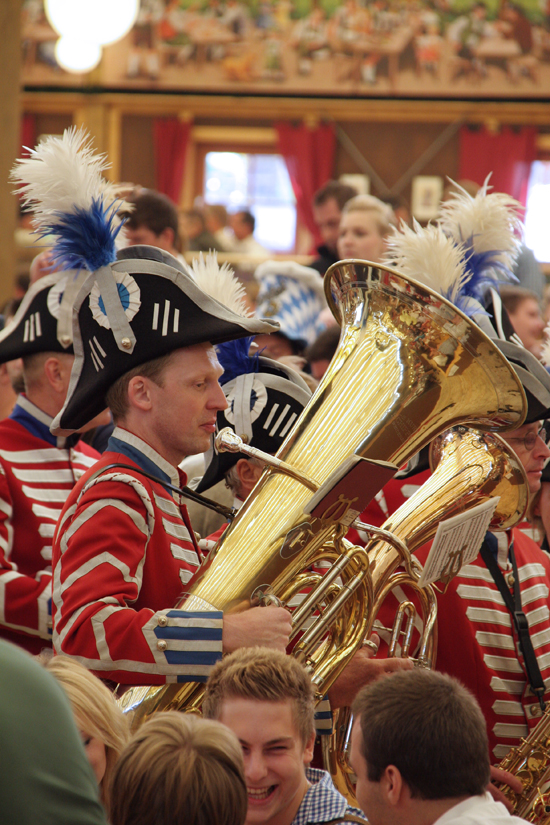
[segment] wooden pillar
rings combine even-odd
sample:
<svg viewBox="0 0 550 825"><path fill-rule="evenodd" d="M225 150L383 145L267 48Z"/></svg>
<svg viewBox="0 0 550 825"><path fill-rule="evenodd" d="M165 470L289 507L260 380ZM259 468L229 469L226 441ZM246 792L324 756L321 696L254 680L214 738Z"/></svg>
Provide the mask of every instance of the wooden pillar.
<svg viewBox="0 0 550 825"><path fill-rule="evenodd" d="M109 114L106 106L101 100L100 96L93 95L86 98L85 103L81 106L77 107L74 113L74 122L76 126L85 128L93 139L94 150L101 152L107 152L109 148Z"/></svg>
<svg viewBox="0 0 550 825"><path fill-rule="evenodd" d="M111 181L117 183L121 182L121 164L122 142L122 115L119 107L113 106L108 109L107 155L111 165L109 169L105 172L105 176Z"/></svg>
<svg viewBox="0 0 550 825"><path fill-rule="evenodd" d="M17 220L17 201L12 193L13 185L8 182L9 172L19 152L20 126L21 17L22 0L1 0L0 5L0 152L0 306L12 294L16 263L14 236Z"/></svg>

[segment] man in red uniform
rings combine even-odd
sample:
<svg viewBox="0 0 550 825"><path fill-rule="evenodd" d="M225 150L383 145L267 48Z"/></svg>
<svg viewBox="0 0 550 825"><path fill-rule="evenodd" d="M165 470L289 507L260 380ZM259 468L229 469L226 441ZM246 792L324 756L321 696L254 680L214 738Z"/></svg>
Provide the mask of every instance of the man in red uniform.
<svg viewBox="0 0 550 825"><path fill-rule="evenodd" d="M64 502L77 480L98 459L98 454L77 438L54 437L49 430L52 419L63 407L74 357L70 336L61 343L58 339L58 322L61 310L61 302L69 276L56 274L44 277L28 291L14 319L0 334L0 363L22 357L26 392L20 395L10 416L0 422L0 636L17 644L34 653L51 644L51 566L53 533Z"/></svg>
<svg viewBox="0 0 550 825"><path fill-rule="evenodd" d="M502 595L484 556L480 555L473 562L465 566L451 582L445 594L439 595L439 634L437 668L458 678L475 693L486 718L492 759L499 761L541 719L541 705L530 684L529 654L520 641L517 623ZM544 684L550 685L550 615L549 611L550 559L532 540L517 528L510 531L488 534L485 544L502 575L514 607L525 615L534 655ZM538 492L543 466L550 455L544 431L540 431L539 421L535 421L503 436L516 452L526 472L531 494ZM428 554L425 548L418 558L423 562Z"/></svg>
<svg viewBox="0 0 550 825"><path fill-rule="evenodd" d="M204 681L223 651L258 644L284 649L290 632L290 614L282 608L257 608L224 617L220 611L196 598L183 611L174 607L202 561L179 488L186 479L177 468L184 456L207 450L218 413L227 403L218 382L221 371L212 344L258 332L269 332L275 325L237 314L203 292L171 256L150 247L134 246L120 252L118 261L103 267L108 286L91 274L75 305L78 327L75 368L66 405L54 423L55 432L72 432L107 402L117 426L97 467L82 478L64 507L54 541L54 644L57 651L71 654L102 677L125 684L162 684L167 682ZM113 296L104 301L112 282L117 285Z"/></svg>
<svg viewBox="0 0 550 825"><path fill-rule="evenodd" d="M475 694L487 721L491 759L497 763L540 719L544 697L548 701L550 678L550 560L534 541L519 529L487 534L482 554L461 569L444 592L438 592L438 626L437 669L459 679ZM523 426L502 436L516 452L525 470L531 496L539 490L543 467L550 454L541 425L550 408L550 376L532 354L503 338L497 342L512 363L523 383L528 402L528 413ZM403 590L394 593L387 601L380 618L385 626L390 626L397 601L407 596ZM415 554L423 564L430 549L426 545Z"/></svg>

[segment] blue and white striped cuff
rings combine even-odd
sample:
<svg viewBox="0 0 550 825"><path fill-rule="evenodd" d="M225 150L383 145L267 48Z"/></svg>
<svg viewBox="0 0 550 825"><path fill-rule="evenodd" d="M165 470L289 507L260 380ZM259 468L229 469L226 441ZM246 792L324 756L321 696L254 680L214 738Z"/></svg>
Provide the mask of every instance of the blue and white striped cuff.
<svg viewBox="0 0 550 825"><path fill-rule="evenodd" d="M192 681L205 682L213 666L222 656L223 613L221 611L193 612L178 610L158 611L152 619L152 633L145 634L156 661L160 666L160 671L170 676L169 681L185 682Z"/></svg>
<svg viewBox="0 0 550 825"><path fill-rule="evenodd" d="M332 713L330 703L328 696L325 696L321 702L317 705L314 722L317 735L331 735L333 728L333 724Z"/></svg>

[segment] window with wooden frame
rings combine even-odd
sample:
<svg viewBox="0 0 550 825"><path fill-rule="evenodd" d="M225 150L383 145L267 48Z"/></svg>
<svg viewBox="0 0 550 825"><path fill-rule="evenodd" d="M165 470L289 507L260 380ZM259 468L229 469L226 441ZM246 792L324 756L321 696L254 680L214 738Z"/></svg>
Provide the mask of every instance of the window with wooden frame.
<svg viewBox="0 0 550 825"><path fill-rule="evenodd" d="M229 213L245 210L251 211L256 220L255 237L257 241L272 252L291 253L296 250L297 221L295 199L284 159L276 151L274 132L268 128L197 127L193 131L195 147L195 198L204 203L225 205Z"/></svg>

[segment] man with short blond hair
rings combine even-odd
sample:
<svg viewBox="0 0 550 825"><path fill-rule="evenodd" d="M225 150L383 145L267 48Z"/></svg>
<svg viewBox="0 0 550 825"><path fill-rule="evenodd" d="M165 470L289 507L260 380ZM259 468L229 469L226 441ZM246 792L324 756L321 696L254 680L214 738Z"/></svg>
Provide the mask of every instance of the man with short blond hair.
<svg viewBox="0 0 550 825"><path fill-rule="evenodd" d="M205 716L222 722L237 735L243 750L248 796L248 809L246 825L308 825L336 821L340 823L365 822L361 810L351 807L333 785L328 773L310 767L315 739L314 722L314 691L308 672L294 659L284 653L260 648L236 651L215 666L207 684L203 707Z"/></svg>

